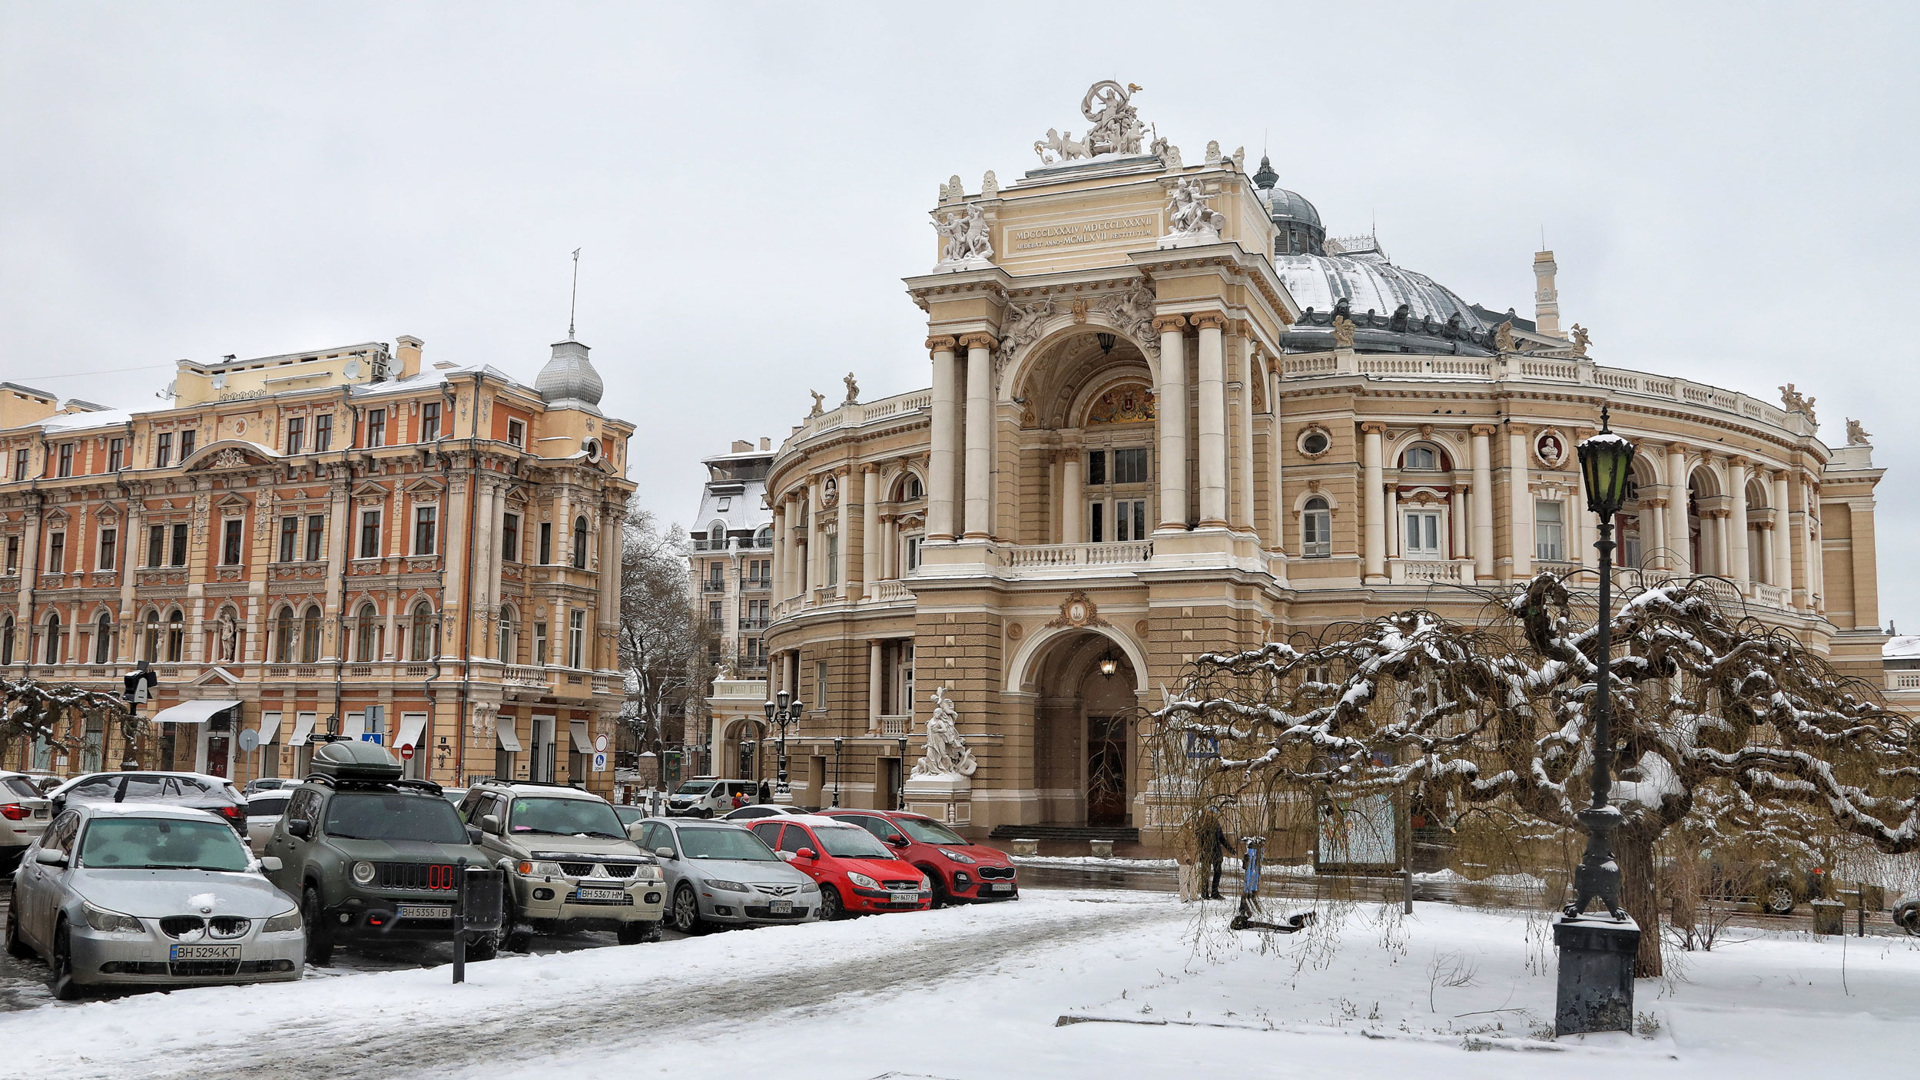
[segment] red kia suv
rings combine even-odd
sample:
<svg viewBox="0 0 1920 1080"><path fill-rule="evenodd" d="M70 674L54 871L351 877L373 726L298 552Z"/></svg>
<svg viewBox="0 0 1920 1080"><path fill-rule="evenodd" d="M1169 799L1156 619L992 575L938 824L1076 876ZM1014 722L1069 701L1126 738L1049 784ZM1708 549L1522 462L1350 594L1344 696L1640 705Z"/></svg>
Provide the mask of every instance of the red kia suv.
<svg viewBox="0 0 1920 1080"><path fill-rule="evenodd" d="M828 816L860 826L893 849L901 857L926 873L934 886L934 907L955 902L976 902L1018 899L1016 868L1006 854L995 848L970 842L935 819L910 812L836 809L824 812Z"/></svg>
<svg viewBox="0 0 1920 1080"><path fill-rule="evenodd" d="M813 815L796 815L753 823L752 830L792 866L813 878L821 889L819 919L826 920L850 914L928 909L933 896L933 885L928 877L866 831L850 823Z"/></svg>

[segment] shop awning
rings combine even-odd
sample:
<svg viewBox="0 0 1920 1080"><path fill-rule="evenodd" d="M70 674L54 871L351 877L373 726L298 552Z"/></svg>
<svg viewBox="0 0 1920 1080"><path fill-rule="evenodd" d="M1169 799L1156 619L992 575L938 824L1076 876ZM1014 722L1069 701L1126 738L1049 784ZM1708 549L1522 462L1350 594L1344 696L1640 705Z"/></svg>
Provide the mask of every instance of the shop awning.
<svg viewBox="0 0 1920 1080"><path fill-rule="evenodd" d="M587 721L578 719L569 721L570 729L575 752L582 754L590 754L594 752L588 733Z"/></svg>
<svg viewBox="0 0 1920 1080"><path fill-rule="evenodd" d="M242 703L236 700L199 700L185 702L160 711L154 715L153 722L190 723L205 723L213 716L224 711L237 708Z"/></svg>
<svg viewBox="0 0 1920 1080"><path fill-rule="evenodd" d="M287 742L288 747L299 747L307 744L311 733L317 721L317 713L298 713L296 719L296 724L292 733Z"/></svg>
<svg viewBox="0 0 1920 1080"><path fill-rule="evenodd" d="M260 727L258 731L258 746L264 747L272 743L277 736L281 726L283 714L278 712L263 712Z"/></svg>
<svg viewBox="0 0 1920 1080"><path fill-rule="evenodd" d="M514 717L502 716L496 718L496 732L499 745L502 749L512 753L522 753L522 746L518 740L515 725L516 721Z"/></svg>
<svg viewBox="0 0 1920 1080"><path fill-rule="evenodd" d="M340 734L346 738L358 740L366 730L365 715L361 710L351 710L344 713L341 720L341 729Z"/></svg>
<svg viewBox="0 0 1920 1080"><path fill-rule="evenodd" d="M396 749L403 746L412 745L419 749L418 743L427 721L427 714L419 713L417 714L402 714L400 726L394 745Z"/></svg>

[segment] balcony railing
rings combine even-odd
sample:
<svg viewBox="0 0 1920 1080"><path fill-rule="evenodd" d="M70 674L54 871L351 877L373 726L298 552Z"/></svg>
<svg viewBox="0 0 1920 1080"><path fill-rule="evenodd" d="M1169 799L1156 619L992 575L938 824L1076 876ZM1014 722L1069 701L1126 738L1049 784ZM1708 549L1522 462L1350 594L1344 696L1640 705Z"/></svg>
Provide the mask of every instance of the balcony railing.
<svg viewBox="0 0 1920 1080"><path fill-rule="evenodd" d="M1389 579L1392 584L1400 585L1455 584L1470 585L1474 583L1474 565L1472 560L1439 560L1393 559L1389 561Z"/></svg>
<svg viewBox="0 0 1920 1080"><path fill-rule="evenodd" d="M873 589L873 596L876 602L890 602L912 599L913 593L902 580L890 579L876 582Z"/></svg>
<svg viewBox="0 0 1920 1080"><path fill-rule="evenodd" d="M726 589L726 581L723 579L703 578L703 592L710 593L723 593Z"/></svg>
<svg viewBox="0 0 1920 1080"><path fill-rule="evenodd" d="M772 584L771 580L767 578L746 577L741 579L741 586L743 591L764 591L770 589Z"/></svg>
<svg viewBox="0 0 1920 1080"><path fill-rule="evenodd" d="M905 736L910 734L911 724L911 717L906 715L887 716L883 714L880 718L880 733L889 736Z"/></svg>
<svg viewBox="0 0 1920 1080"><path fill-rule="evenodd" d="M1153 541L1128 541L1122 542L1011 546L1000 549L1003 567L1014 569L1098 566L1119 566L1145 563L1152 557Z"/></svg>
<svg viewBox="0 0 1920 1080"><path fill-rule="evenodd" d="M765 629L770 623L770 619L762 618L743 618L739 621L738 629L742 631L756 631Z"/></svg>

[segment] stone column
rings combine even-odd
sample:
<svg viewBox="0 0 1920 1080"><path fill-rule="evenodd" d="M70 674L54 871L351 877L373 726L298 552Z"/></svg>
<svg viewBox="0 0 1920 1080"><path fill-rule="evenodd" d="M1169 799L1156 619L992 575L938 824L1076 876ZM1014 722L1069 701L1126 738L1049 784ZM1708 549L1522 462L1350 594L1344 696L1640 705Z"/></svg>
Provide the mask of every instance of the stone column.
<svg viewBox="0 0 1920 1080"><path fill-rule="evenodd" d="M1235 526L1249 532L1255 532L1254 462L1252 412L1253 390L1253 343L1242 337L1234 359L1234 375L1239 384L1239 394L1235 417L1237 430L1234 458L1235 481L1232 487L1237 511Z"/></svg>
<svg viewBox="0 0 1920 1080"><path fill-rule="evenodd" d="M1371 492L1369 497L1381 494L1385 509L1387 546L1386 551L1388 559L1401 558L1405 557L1404 546L1404 531L1400 526L1400 520L1398 514L1398 502L1397 481L1390 480L1384 482L1384 492Z"/></svg>
<svg viewBox="0 0 1920 1080"><path fill-rule="evenodd" d="M836 525L838 541L835 552L837 564L834 569L837 580L837 597L843 601L859 595L853 588L851 580L853 538L851 528L854 473L850 467L840 472Z"/></svg>
<svg viewBox="0 0 1920 1080"><path fill-rule="evenodd" d="M1802 476L1801 481L1802 501L1806 511L1803 520L1807 535L1806 545L1807 555L1807 581L1811 595L1809 607L1816 612L1823 611L1825 598L1824 579L1823 530L1817 521L1819 514L1819 498L1817 489L1809 478Z"/></svg>
<svg viewBox="0 0 1920 1080"><path fill-rule="evenodd" d="M1457 485L1451 493L1450 503L1449 534L1450 550L1447 556L1451 559L1460 559L1466 557L1468 528L1466 522L1466 501L1463 493Z"/></svg>
<svg viewBox="0 0 1920 1080"><path fill-rule="evenodd" d="M467 657L472 658L488 657L488 611L497 601L497 589L491 588L491 554L493 546L493 524L499 492L496 482L483 476L476 480L473 534L462 547L456 548L449 542L443 556L450 565L456 560L463 560L474 584L472 609L462 613L468 623ZM442 527L451 530L451 522L444 522ZM447 540L453 539L449 531Z"/></svg>
<svg viewBox="0 0 1920 1080"><path fill-rule="evenodd" d="M137 658L135 624L136 602L136 569L145 550L143 533L145 526L143 518L144 498L137 494L128 499L122 527L123 535L119 563L119 639L114 660L124 663ZM332 589L339 575L332 571L330 559L330 603L334 603ZM250 638L255 628L249 618L248 627ZM245 655L235 658L238 662L245 663ZM20 654L16 643L16 657Z"/></svg>
<svg viewBox="0 0 1920 1080"><path fill-rule="evenodd" d="M1747 520L1748 508L1747 496L1748 462L1745 458L1735 456L1729 463L1730 480L1729 485L1732 501L1728 535L1730 554L1730 574L1736 585L1744 591L1752 578L1752 572Z"/></svg>
<svg viewBox="0 0 1920 1080"><path fill-rule="evenodd" d="M882 642L878 639L869 639L868 704L868 732L878 732L881 727L882 689Z"/></svg>
<svg viewBox="0 0 1920 1080"><path fill-rule="evenodd" d="M926 340L933 359L933 379L929 454L927 540L951 540L956 536L955 509L959 438L957 373L954 352L957 342L951 335L936 335Z"/></svg>
<svg viewBox="0 0 1920 1080"><path fill-rule="evenodd" d="M1472 549L1477 580L1491 581L1495 574L1493 487L1491 476L1490 438L1497 429L1492 425L1472 425L1471 430L1472 487L1471 492L1472 527Z"/></svg>
<svg viewBox="0 0 1920 1080"><path fill-rule="evenodd" d="M1568 534L1570 549L1566 554L1569 561L1581 566L1597 566L1597 551L1592 547L1596 540L1597 521L1587 510L1587 491L1583 471L1576 467L1574 494L1564 511L1567 521L1562 527ZM1616 545L1614 566L1620 566L1619 554L1623 549ZM1620 535L1617 527L1613 536L1618 546Z"/></svg>
<svg viewBox="0 0 1920 1080"><path fill-rule="evenodd" d="M860 542L861 552L861 580L864 595L871 599L880 576L881 529L878 519L879 507L878 466L870 463L862 466L862 522Z"/></svg>
<svg viewBox="0 0 1920 1080"><path fill-rule="evenodd" d="M1690 547L1689 509L1690 505L1688 472L1683 448L1677 444L1670 444L1667 453L1667 467L1669 494L1667 519L1669 534L1665 542L1671 552L1667 565L1674 574L1685 575L1693 572Z"/></svg>
<svg viewBox="0 0 1920 1080"><path fill-rule="evenodd" d="M1509 424L1508 457L1509 464L1512 576L1515 581L1531 577L1534 549L1533 511L1528 483L1527 430L1523 424Z"/></svg>
<svg viewBox="0 0 1920 1080"><path fill-rule="evenodd" d="M1062 470L1063 474L1062 515L1062 542L1068 544L1082 543L1088 541L1082 517L1083 502L1081 450L1076 446L1063 450ZM1164 494L1165 488L1164 482L1162 488Z"/></svg>
<svg viewBox="0 0 1920 1080"><path fill-rule="evenodd" d="M1772 502L1775 507L1773 541L1774 574L1773 583L1785 589L1783 602L1790 607L1793 602L1792 558L1792 544L1789 531L1792 520L1788 503L1788 489L1786 471L1775 471L1771 478Z"/></svg>
<svg viewBox="0 0 1920 1080"><path fill-rule="evenodd" d="M989 334L973 333L964 336L960 341L967 349L967 376L965 426L965 472L964 491L965 513L965 538L986 540L992 532L991 486L993 435L991 350L996 342Z"/></svg>
<svg viewBox="0 0 1920 1080"><path fill-rule="evenodd" d="M1187 381L1184 348L1187 319L1184 315L1162 315L1153 320L1154 329L1160 333L1160 382L1155 394L1159 442L1160 498L1160 528L1184 530L1188 515L1187 464ZM1084 538L1070 530L1063 530L1063 543L1079 542Z"/></svg>
<svg viewBox="0 0 1920 1080"><path fill-rule="evenodd" d="M1366 423L1361 426L1363 434L1363 477L1361 496L1364 508L1363 557L1364 578L1368 583L1384 580L1387 523L1382 474L1382 445L1384 424Z"/></svg>
<svg viewBox="0 0 1920 1080"><path fill-rule="evenodd" d="M1200 522L1201 527L1222 527L1228 524L1228 489L1225 372L1223 344L1224 317L1216 312L1193 315L1192 320L1199 329L1198 363L1197 367Z"/></svg>
<svg viewBox="0 0 1920 1080"><path fill-rule="evenodd" d="M1274 369L1267 374L1266 383L1268 394L1267 401L1271 418L1269 445L1270 520L1270 538L1268 546L1274 550L1284 552L1285 521L1286 517L1283 500L1284 485L1283 464L1284 455L1283 422L1280 394L1281 377L1276 359Z"/></svg>
<svg viewBox="0 0 1920 1080"><path fill-rule="evenodd" d="M786 541L785 502L782 500L773 504L771 514L773 547L771 553L771 574L773 593L773 600L777 602L785 597L785 545Z"/></svg>

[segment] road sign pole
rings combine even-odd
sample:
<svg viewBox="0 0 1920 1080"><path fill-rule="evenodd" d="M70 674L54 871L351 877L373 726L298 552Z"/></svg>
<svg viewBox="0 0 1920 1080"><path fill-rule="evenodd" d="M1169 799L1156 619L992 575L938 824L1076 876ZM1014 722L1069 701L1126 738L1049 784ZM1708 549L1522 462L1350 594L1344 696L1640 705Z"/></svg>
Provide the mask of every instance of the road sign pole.
<svg viewBox="0 0 1920 1080"><path fill-rule="evenodd" d="M454 984L465 983L465 962L467 877L466 873L467 859L463 857L457 861L455 870L458 882L454 918L455 934L453 946L453 967L452 980Z"/></svg>

